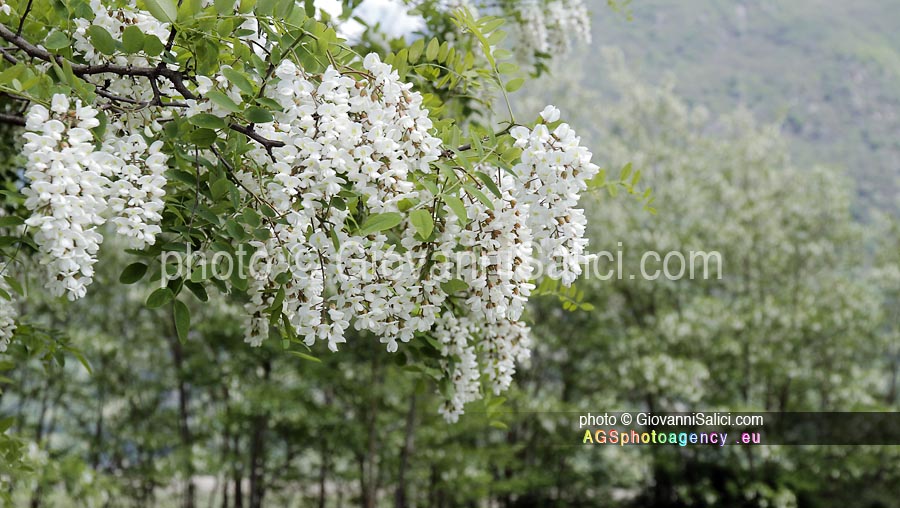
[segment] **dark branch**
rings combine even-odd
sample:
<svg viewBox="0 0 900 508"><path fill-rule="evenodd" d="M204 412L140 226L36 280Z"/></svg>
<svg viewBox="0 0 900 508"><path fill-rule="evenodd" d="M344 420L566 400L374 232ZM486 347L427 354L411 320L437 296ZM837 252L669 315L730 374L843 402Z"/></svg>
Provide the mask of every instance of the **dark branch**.
<svg viewBox="0 0 900 508"><path fill-rule="evenodd" d="M228 128L243 134L264 146L270 157L274 158L272 151L275 148L285 146L285 143L280 141L267 139L256 132L250 127L231 123Z"/></svg>
<svg viewBox="0 0 900 508"><path fill-rule="evenodd" d="M112 100L142 106L151 105L156 106L187 107L186 103L177 101L163 102L156 80L162 77L171 82L176 91L186 99L197 99L196 95L186 88L183 75L180 71L171 69L162 63L154 67L137 67L112 64L88 65L69 62L73 73L80 77L101 74L113 74L121 76L142 77L149 79L155 97L150 103L120 97L104 90L98 90L97 94ZM50 62L54 62L61 66L66 62L61 56L53 54L31 43L2 24L0 24L0 37L12 44L31 57ZM284 142L268 139L258 134L250 127L231 123L230 128L245 135L262 145L273 159L272 149L283 146ZM0 119L2 121L24 125L24 119L19 123L20 117L11 116L11 119ZM14 63L16 59L2 50L4 58Z"/></svg>
<svg viewBox="0 0 900 508"><path fill-rule="evenodd" d="M112 64L90 65L74 63L69 62L74 74L81 77L89 75L104 74L114 74L122 76L143 77L152 79L162 77L170 81L176 90L186 99L196 98L194 94L188 90L184 84L184 78L180 71L170 69L164 65L153 67L137 67ZM0 24L0 37L11 43L31 57L50 62L54 62L61 66L65 61L61 56L53 54L31 43L19 35L13 33L6 25Z"/></svg>
<svg viewBox="0 0 900 508"><path fill-rule="evenodd" d="M18 60L8 52L6 48L0 48L0 52L5 60L14 65L18 63Z"/></svg>
<svg viewBox="0 0 900 508"><path fill-rule="evenodd" d="M16 33L16 35L21 35L22 31L23 31L24 25L28 15L29 14L33 4L33 0L28 0L25 10L21 17Z"/></svg>
<svg viewBox="0 0 900 508"><path fill-rule="evenodd" d="M25 118L21 116L12 114L4 113L0 113L0 123L22 126L26 125L25 124Z"/></svg>

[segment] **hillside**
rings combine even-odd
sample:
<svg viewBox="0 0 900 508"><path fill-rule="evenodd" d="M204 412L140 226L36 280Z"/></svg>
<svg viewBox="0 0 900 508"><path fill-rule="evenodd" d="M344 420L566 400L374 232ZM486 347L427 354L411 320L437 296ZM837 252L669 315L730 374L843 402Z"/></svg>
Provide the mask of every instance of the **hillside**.
<svg viewBox="0 0 900 508"><path fill-rule="evenodd" d="M630 19L598 4L593 11L594 56L598 46L618 45L640 77L657 81L670 72L676 79L678 92L693 102L701 103L720 113L744 104L762 120L783 122L785 133L791 137L792 150L798 163L821 163L842 166L859 181L860 210L871 207L900 209L900 18L900 6L893 0L862 0L855 2L812 0L738 2L719 0L644 0L630 4ZM589 85L603 89L603 66L599 59L587 57Z"/></svg>

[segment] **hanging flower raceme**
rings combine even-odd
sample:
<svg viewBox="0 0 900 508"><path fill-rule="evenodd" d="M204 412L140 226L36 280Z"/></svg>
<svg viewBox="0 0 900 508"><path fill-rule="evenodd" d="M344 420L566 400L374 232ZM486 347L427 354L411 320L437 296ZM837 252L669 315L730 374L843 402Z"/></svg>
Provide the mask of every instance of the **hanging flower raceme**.
<svg viewBox="0 0 900 508"><path fill-rule="evenodd" d="M163 202L165 179L162 174L166 167L167 156L159 152L160 142L148 146L141 136L136 134L121 139L109 134L96 149L93 129L99 126L98 111L76 99L73 105L65 95L55 94L50 109L38 104L31 106L26 117L24 155L26 159L25 177L29 184L23 190L26 208L32 213L26 221L40 250L39 262L47 268L46 286L55 297L65 295L72 300L84 297L88 285L92 282L97 253L103 240L99 227L111 217L117 232L129 238L131 247L139 248L155 243Z"/></svg>
<svg viewBox="0 0 900 508"><path fill-rule="evenodd" d="M46 267L48 274L47 287L54 296L67 294L71 300L82 297L92 280L96 254L103 239L96 227L105 222L106 200L110 186L108 165L102 163L104 158L102 153L95 152L93 135L90 129L99 126L96 110L77 101L71 111L69 98L59 94L53 97L51 110L37 103L29 109L23 150L26 160L25 177L30 184L22 191L26 197L25 206L33 213L26 221L40 250L39 262Z"/></svg>
<svg viewBox="0 0 900 508"><path fill-rule="evenodd" d="M519 6L521 50L527 53L564 54L571 50L573 39L587 43L591 43L590 22L590 16L583 0L523 0Z"/></svg>
<svg viewBox="0 0 900 508"><path fill-rule="evenodd" d="M355 328L376 334L395 352L398 340L406 343L417 333L430 330L444 297L435 281L421 281L414 257L426 254L408 223L399 242L408 252L401 254L380 230L368 234L350 226L351 208L328 206L336 202L345 203L345 185L353 190L355 203L365 206L371 214L399 214L401 204L426 198L411 181L412 171L429 171L429 164L440 158L440 141L429 133L433 125L421 103L421 95L411 91L411 84L401 82L396 72L372 53L363 62L368 75L358 81L330 67L315 79L287 60L274 71L280 82L266 91L285 111L277 115L273 124L258 127L260 135L285 143L270 155L261 147L250 154L264 173L262 184L254 172L238 173L244 187L261 196L285 219L274 225L271 238L254 246L276 256L271 270L252 281L247 341L257 345L269 334L265 310L272 304L280 287L285 292L280 308L296 332L309 345L323 339L333 351L344 338L351 316L355 316ZM283 286L276 282L287 272L294 282Z"/></svg>

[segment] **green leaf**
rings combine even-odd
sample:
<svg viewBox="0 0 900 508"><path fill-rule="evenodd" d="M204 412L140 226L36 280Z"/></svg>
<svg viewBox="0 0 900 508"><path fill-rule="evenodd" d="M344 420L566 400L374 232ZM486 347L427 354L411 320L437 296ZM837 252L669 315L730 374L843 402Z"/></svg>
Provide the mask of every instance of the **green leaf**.
<svg viewBox="0 0 900 508"><path fill-rule="evenodd" d="M218 201L222 198L229 192L230 184L228 179L224 177L218 180L217 180L210 185L210 191L214 200Z"/></svg>
<svg viewBox="0 0 900 508"><path fill-rule="evenodd" d="M428 44L427 48L425 53L428 60L434 60L438 55L440 48L440 44L436 38L433 38Z"/></svg>
<svg viewBox="0 0 900 508"><path fill-rule="evenodd" d="M268 312L282 312L283 303L285 298L285 292L283 287L279 287L279 289L274 298L271 305L267 309Z"/></svg>
<svg viewBox="0 0 900 508"><path fill-rule="evenodd" d="M70 41L66 34L59 31L55 31L50 34L44 42L44 47L49 50L55 50L67 47L70 45Z"/></svg>
<svg viewBox="0 0 900 508"><path fill-rule="evenodd" d="M256 93L252 84L243 73L232 68L226 67L222 69L223 75L233 84L239 88L243 92L251 95Z"/></svg>
<svg viewBox="0 0 900 508"><path fill-rule="evenodd" d="M315 357L308 354L297 351L288 351L288 353L303 359L305 360L312 361L317 363L321 363L321 360Z"/></svg>
<svg viewBox="0 0 900 508"><path fill-rule="evenodd" d="M163 287L155 290L149 295L146 301L146 307L153 309L158 308L172 300L174 296L171 290L167 287Z"/></svg>
<svg viewBox="0 0 900 508"><path fill-rule="evenodd" d="M190 326L190 311L186 305L179 300L175 300L173 304L173 309L176 331L179 339L183 344L187 339Z"/></svg>
<svg viewBox="0 0 900 508"><path fill-rule="evenodd" d="M491 16L482 18L477 22L483 25L481 29L483 33L488 34L496 30L500 27L505 24L505 19L501 18L495 18Z"/></svg>
<svg viewBox="0 0 900 508"><path fill-rule="evenodd" d="M467 212L465 207L461 199L456 196L448 195L442 196L442 198L457 216L460 224L464 226L468 221Z"/></svg>
<svg viewBox="0 0 900 508"><path fill-rule="evenodd" d="M424 39L418 39L409 47L409 62L414 63L418 61L421 56L425 46Z"/></svg>
<svg viewBox="0 0 900 508"><path fill-rule="evenodd" d="M133 284L139 281L145 274L147 272L148 266L143 263L137 262L129 265L122 271L119 278L119 282L125 284Z"/></svg>
<svg viewBox="0 0 900 508"><path fill-rule="evenodd" d="M170 23L174 23L177 18L177 6L175 0L145 0L148 11L156 18L161 21Z"/></svg>
<svg viewBox="0 0 900 508"><path fill-rule="evenodd" d="M188 137L188 141L201 147L211 146L217 139L216 132L213 130L204 128L200 128L192 132Z"/></svg>
<svg viewBox="0 0 900 508"><path fill-rule="evenodd" d="M215 9L218 14L223 15L232 14L234 9L234 0L215 0Z"/></svg>
<svg viewBox="0 0 900 508"><path fill-rule="evenodd" d="M509 81L506 85L506 91L511 93L516 91L520 89L523 85L525 81L524 78L515 78Z"/></svg>
<svg viewBox="0 0 900 508"><path fill-rule="evenodd" d="M199 300L203 302L207 302L209 298L205 288L202 284L189 281L185 281L185 285L195 296Z"/></svg>
<svg viewBox="0 0 900 508"><path fill-rule="evenodd" d="M498 64L497 69L502 74L508 74L515 73L520 68L515 63L509 62L503 62Z"/></svg>
<svg viewBox="0 0 900 508"><path fill-rule="evenodd" d="M476 175L495 196L499 198L502 196L496 184L492 181L491 177L483 172L477 171L479 172L475 172Z"/></svg>
<svg viewBox="0 0 900 508"><path fill-rule="evenodd" d="M431 235L434 229L434 224L430 211L423 209L412 210L410 214L410 221L422 239L427 240Z"/></svg>
<svg viewBox="0 0 900 508"><path fill-rule="evenodd" d="M208 113L200 113L189 118L188 120L191 124L202 128L211 129L221 129L226 127L227 125L224 119Z"/></svg>
<svg viewBox="0 0 900 508"><path fill-rule="evenodd" d="M13 227L21 225L24 223L24 219L18 216L5 216L0 218L0 226L5 228L9 227Z"/></svg>
<svg viewBox="0 0 900 508"><path fill-rule="evenodd" d="M489 35L487 38L487 42L492 46L496 46L500 44L506 38L507 34L504 30L497 30Z"/></svg>
<svg viewBox="0 0 900 508"><path fill-rule="evenodd" d="M367 236L374 233L390 229L401 223L404 217L400 214L395 212L388 212L386 213L370 215L365 221L358 232L361 236Z"/></svg>
<svg viewBox="0 0 900 508"><path fill-rule="evenodd" d="M460 291L463 291L469 288L468 284L462 280L455 278L442 283L441 282L441 287L445 293L450 294L456 293Z"/></svg>
<svg viewBox="0 0 900 508"><path fill-rule="evenodd" d="M499 48L494 51L494 58L497 60L505 60L509 59L513 57L513 53L507 49Z"/></svg>
<svg viewBox="0 0 900 508"><path fill-rule="evenodd" d="M17 293L22 296L26 296L24 290L18 280L10 276L4 276L4 279L11 288Z"/></svg>
<svg viewBox="0 0 900 508"><path fill-rule="evenodd" d="M124 30L122 38L122 43L124 51L131 54L137 53L143 49L145 36L140 28L134 25L130 25Z"/></svg>
<svg viewBox="0 0 900 508"><path fill-rule="evenodd" d="M241 109L233 100L223 93L217 90L212 90L205 95L209 100L232 113L239 112Z"/></svg>
<svg viewBox="0 0 900 508"><path fill-rule="evenodd" d="M107 30L97 25L91 25L86 32L89 37L94 48L105 55L111 55L115 53L116 49L116 42L112 37Z"/></svg>
<svg viewBox="0 0 900 508"><path fill-rule="evenodd" d="M155 57L159 55L164 51L165 47L158 37L154 35L145 35L143 45L144 53L151 57Z"/></svg>
<svg viewBox="0 0 900 508"><path fill-rule="evenodd" d="M247 234L244 229L239 223L232 219L229 219L225 225L226 230L231 237L240 241L247 238Z"/></svg>
<svg viewBox="0 0 900 508"><path fill-rule="evenodd" d="M17 78L26 70L26 65L20 63L8 68L0 73L0 84L10 84Z"/></svg>
<svg viewBox="0 0 900 508"><path fill-rule="evenodd" d="M0 419L0 433L6 432L16 422L16 418L12 416Z"/></svg>
<svg viewBox="0 0 900 508"><path fill-rule="evenodd" d="M93 375L93 371L91 365L81 352L73 348L66 348L67 351L74 356L85 369L89 375Z"/></svg>
<svg viewBox="0 0 900 508"><path fill-rule="evenodd" d="M257 212L251 208L246 208L242 213L243 221L251 227L255 228L260 226L261 222L261 218Z"/></svg>
<svg viewBox="0 0 900 508"><path fill-rule="evenodd" d="M254 10L257 15L264 16L270 16L274 11L275 5L277 2L277 0L259 0L256 5Z"/></svg>
<svg viewBox="0 0 900 508"><path fill-rule="evenodd" d="M493 211L494 207L493 202L481 191L470 184L465 184L464 187L466 191L480 201L487 207Z"/></svg>
<svg viewBox="0 0 900 508"><path fill-rule="evenodd" d="M244 115L249 122L257 124L263 124L272 122L274 119L273 115L266 109L256 106L251 106L246 110Z"/></svg>

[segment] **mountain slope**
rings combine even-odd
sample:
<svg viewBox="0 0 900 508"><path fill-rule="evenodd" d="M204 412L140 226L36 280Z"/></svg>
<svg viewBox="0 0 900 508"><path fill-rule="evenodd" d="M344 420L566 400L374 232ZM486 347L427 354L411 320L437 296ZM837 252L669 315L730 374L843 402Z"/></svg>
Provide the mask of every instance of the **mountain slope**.
<svg viewBox="0 0 900 508"><path fill-rule="evenodd" d="M594 46L619 45L639 76L656 81L668 73L675 75L678 91L689 100L723 112L744 104L763 121L782 121L797 162L839 165L857 180L861 209L870 207L887 208L897 212L900 207L900 6L895 0L862 0L855 2L809 0L738 2L722 0L644 0L630 4L631 20L600 5L594 6ZM578 58L588 61L588 82L603 89L603 66L593 51Z"/></svg>

